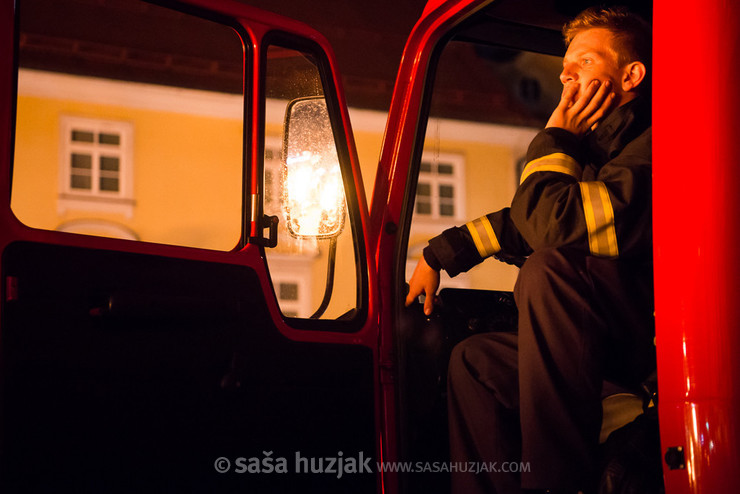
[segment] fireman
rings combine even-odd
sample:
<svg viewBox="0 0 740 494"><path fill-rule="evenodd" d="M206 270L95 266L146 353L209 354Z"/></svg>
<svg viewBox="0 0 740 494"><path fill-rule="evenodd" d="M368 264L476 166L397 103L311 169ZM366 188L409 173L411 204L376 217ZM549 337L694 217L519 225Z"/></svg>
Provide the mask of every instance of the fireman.
<svg viewBox="0 0 740 494"><path fill-rule="evenodd" d="M603 379L629 386L638 385L655 367L652 297L651 180L651 125L650 102L651 33L649 25L624 9L589 8L563 28L567 49L560 78L564 86L560 101L546 125L529 146L526 165L510 207L447 230L430 241L411 278L407 304L425 293L424 313L431 314L442 268L452 277L492 256L507 260L523 260L514 293L519 313L518 332L473 335L456 346L451 357L448 379L451 455L452 462L521 462L522 468L453 474L453 492L511 493L529 489L553 492L588 491L593 485L601 419L601 396Z"/></svg>

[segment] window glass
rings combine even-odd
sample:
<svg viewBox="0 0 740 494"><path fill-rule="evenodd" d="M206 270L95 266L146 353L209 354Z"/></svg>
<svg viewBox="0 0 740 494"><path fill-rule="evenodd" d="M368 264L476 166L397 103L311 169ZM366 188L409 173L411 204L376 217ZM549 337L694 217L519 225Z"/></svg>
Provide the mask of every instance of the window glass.
<svg viewBox="0 0 740 494"><path fill-rule="evenodd" d="M228 26L137 0L20 0L19 13L17 119L11 208L18 218L30 227L229 251L238 245L242 234L243 74L244 47L236 31Z"/></svg>
<svg viewBox="0 0 740 494"><path fill-rule="evenodd" d="M131 191L123 188L122 170L130 171L133 167L132 159L133 153L133 126L126 122L121 122L76 118L64 116L60 120L61 135L60 140L61 157L60 172L66 185L62 185L59 201L76 197L83 198L92 198L103 200L117 198L132 199ZM131 179L130 173L126 178Z"/></svg>
<svg viewBox="0 0 740 494"><path fill-rule="evenodd" d="M429 239L444 230L508 206L518 185L519 171L529 143L546 121L558 100L561 88L558 75L562 67L561 58L453 40L445 46L441 54L435 75L417 186L407 254L407 280L411 274ZM503 263L489 261L450 280L443 271L441 285L447 287L512 290L518 269Z"/></svg>
<svg viewBox="0 0 740 494"><path fill-rule="evenodd" d="M263 186L263 213L278 218L277 246L265 250L277 300L285 316L314 319L350 319L358 307L358 280L355 243L347 202L344 198L337 148L333 136L319 70L315 58L308 52L273 45L268 48L266 66L266 112L267 132L265 144ZM315 232L305 223L314 209L322 225L338 225L338 233L330 235L320 228ZM285 116L290 113L293 122L290 135L286 134L289 120Z"/></svg>
<svg viewBox="0 0 740 494"><path fill-rule="evenodd" d="M464 155L448 153L425 153L420 164L419 180L417 185L415 209L415 216L420 223L425 223L431 228L444 227L448 222L464 218L465 205L463 201L465 185L464 180Z"/></svg>

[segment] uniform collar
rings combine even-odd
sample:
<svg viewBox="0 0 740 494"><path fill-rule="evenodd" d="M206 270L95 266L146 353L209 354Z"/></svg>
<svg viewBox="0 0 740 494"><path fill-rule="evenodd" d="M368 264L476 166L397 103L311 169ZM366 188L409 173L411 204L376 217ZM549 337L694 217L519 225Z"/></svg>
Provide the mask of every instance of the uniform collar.
<svg viewBox="0 0 740 494"><path fill-rule="evenodd" d="M633 100L617 108L605 119L600 124L595 130L587 135L587 145L591 161L598 167L617 156L622 151L626 145L637 137L651 125L651 108L648 100L639 96Z"/></svg>

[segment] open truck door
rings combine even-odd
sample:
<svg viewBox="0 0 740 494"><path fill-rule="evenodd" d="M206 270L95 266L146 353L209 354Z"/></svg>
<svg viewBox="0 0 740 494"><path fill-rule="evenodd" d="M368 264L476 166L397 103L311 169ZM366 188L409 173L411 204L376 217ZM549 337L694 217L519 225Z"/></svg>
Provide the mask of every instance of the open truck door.
<svg viewBox="0 0 740 494"><path fill-rule="evenodd" d="M142 2L21 1L2 1L0 73L0 176L0 253L2 258L0 483L2 492L223 492L227 491L334 492L376 492L376 471L367 469L380 445L378 421L377 314L372 258L368 255L367 210L347 113L332 54L324 38L304 25L230 1Z"/></svg>

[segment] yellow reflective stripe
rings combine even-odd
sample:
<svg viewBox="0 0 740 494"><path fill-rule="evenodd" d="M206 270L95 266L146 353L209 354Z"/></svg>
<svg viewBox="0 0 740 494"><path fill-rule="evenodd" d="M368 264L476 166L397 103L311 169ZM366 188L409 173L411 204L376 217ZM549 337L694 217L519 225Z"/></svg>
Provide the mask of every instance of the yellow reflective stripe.
<svg viewBox="0 0 740 494"><path fill-rule="evenodd" d="M588 235L590 252L595 256L611 258L619 257L613 208L605 183L598 181L593 182L580 182L580 186Z"/></svg>
<svg viewBox="0 0 740 494"><path fill-rule="evenodd" d="M530 161L525 167L521 176L520 185L532 174L536 172L545 171L557 172L566 174L580 181L582 173L581 168L577 161L568 155L563 153L553 153Z"/></svg>
<svg viewBox="0 0 740 494"><path fill-rule="evenodd" d="M469 231L477 249L481 257L485 258L495 254L501 251L501 247L487 215L469 222L465 225Z"/></svg>

